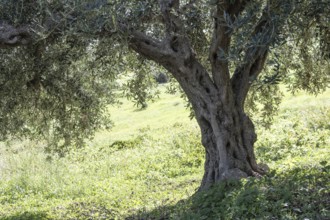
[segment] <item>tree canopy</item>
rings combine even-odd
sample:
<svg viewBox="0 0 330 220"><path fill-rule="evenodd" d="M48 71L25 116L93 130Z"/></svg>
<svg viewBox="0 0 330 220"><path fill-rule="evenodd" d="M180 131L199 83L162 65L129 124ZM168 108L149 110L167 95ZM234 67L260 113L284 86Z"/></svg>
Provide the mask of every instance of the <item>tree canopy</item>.
<svg viewBox="0 0 330 220"><path fill-rule="evenodd" d="M148 89L150 85L150 74L158 68L166 69L179 84L183 92L187 97L201 128L204 147L212 143L220 149L227 143L227 148L234 156L228 156L230 167L252 166L251 174L260 171L254 164L253 148L245 146L252 146L256 138L250 121L245 112L252 114L259 109L263 113L265 125L269 124L272 114L276 113L281 97L279 84L285 84L291 92L303 89L314 94L324 91L329 84L330 60L329 24L330 4L325 0L296 0L292 1L280 0L200 0L146 0L138 1L116 0L71 0L67 1L55 0L23 0L13 1L1 0L0 11L0 97L0 141L12 137L38 137L47 138L54 137L57 145L75 143L79 145L84 138L91 136L97 128L107 127L111 124L107 116L107 105L115 103L116 96L113 92L116 77L127 72L134 72L134 77L123 88L137 103L143 105L150 96ZM250 165L237 165L246 153L251 159ZM248 131L239 136L224 142L226 136L237 136L239 129ZM221 155L231 153L219 150L220 162L227 159ZM227 124L242 124L242 128L235 128ZM229 145L244 146L233 150ZM234 134L226 131L237 129ZM240 156L243 148L247 151Z"/></svg>

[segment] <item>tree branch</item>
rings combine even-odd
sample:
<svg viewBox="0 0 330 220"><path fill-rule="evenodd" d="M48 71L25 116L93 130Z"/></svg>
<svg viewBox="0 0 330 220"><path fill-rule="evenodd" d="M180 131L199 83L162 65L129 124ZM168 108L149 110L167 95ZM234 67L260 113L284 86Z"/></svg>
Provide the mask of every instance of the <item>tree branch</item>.
<svg viewBox="0 0 330 220"><path fill-rule="evenodd" d="M180 20L177 16L172 13L172 10L175 10L177 12L179 11L180 5L180 0L159 0L160 10L162 14L164 23L166 28L166 34L169 35L173 32L174 33L178 32L182 27Z"/></svg>
<svg viewBox="0 0 330 220"><path fill-rule="evenodd" d="M237 17L244 9L246 5L250 0L236 1L232 3L228 0L218 2L216 12L214 16L214 30L210 48L209 51L209 59L211 63L212 69L212 74L214 82L218 88L226 88L230 78L228 62L225 56L229 51L231 39L231 31L227 25L226 18L229 18L233 23Z"/></svg>
<svg viewBox="0 0 330 220"><path fill-rule="evenodd" d="M134 30L130 30L123 24L120 29L127 34L130 48L148 59L152 60L161 65L170 72L178 81L190 100L195 99L203 94L205 99L209 99L210 92L215 95L217 91L207 71L196 58L187 38L179 34L172 34L175 36L167 36L161 41L155 39L141 32Z"/></svg>
<svg viewBox="0 0 330 220"><path fill-rule="evenodd" d="M167 59L173 56L173 52L168 48L164 42L165 41L160 41L145 34L145 33L135 30L132 29L128 27L124 24L119 22L118 26L121 32L122 32L128 37L128 41L129 47L138 53L142 55L148 59L156 61L158 60Z"/></svg>
<svg viewBox="0 0 330 220"><path fill-rule="evenodd" d="M273 28L275 27L273 23L270 5L266 5L260 18L253 32L251 39L251 45L245 53L245 57L242 64L238 67L236 69L231 79L231 83L232 89L235 95L235 101L237 105L243 108L245 99L252 83L258 76L262 70L265 62L267 58L268 52L269 47L274 40L276 36L276 30ZM252 42L252 39L258 39L258 42Z"/></svg>

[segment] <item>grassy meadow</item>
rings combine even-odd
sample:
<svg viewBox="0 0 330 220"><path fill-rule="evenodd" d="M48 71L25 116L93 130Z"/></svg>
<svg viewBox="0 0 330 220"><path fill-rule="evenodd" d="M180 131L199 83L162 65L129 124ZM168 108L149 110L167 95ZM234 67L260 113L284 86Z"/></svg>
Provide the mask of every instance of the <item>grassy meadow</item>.
<svg viewBox="0 0 330 220"><path fill-rule="evenodd" d="M60 158L44 153L44 144L27 141L13 141L0 144L0 219L12 220L17 219L196 219L310 219L330 219L330 90L316 97L304 94L286 95L281 106L281 111L275 118L271 128L266 130L256 124L258 135L256 146L257 158L270 166L272 172L260 179L250 178L245 180L220 184L207 191L196 193L203 174L204 151L200 143L199 129L195 121L188 118L189 113L183 101L176 95L172 95L162 92L159 99L152 103L144 110L138 110L128 101L122 99L123 105L109 108L115 125L111 131L101 131L97 133L95 139L89 142L85 148L71 151L66 157Z"/></svg>

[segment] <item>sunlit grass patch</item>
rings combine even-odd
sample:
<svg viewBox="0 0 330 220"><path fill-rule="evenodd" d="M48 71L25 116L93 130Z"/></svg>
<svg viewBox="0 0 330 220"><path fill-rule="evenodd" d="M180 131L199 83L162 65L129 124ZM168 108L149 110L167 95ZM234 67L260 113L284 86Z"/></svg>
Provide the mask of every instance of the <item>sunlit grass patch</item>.
<svg viewBox="0 0 330 220"><path fill-rule="evenodd" d="M256 155L259 160L270 165L271 171L267 176L260 179L251 178L242 181L218 185L208 191L196 193L203 174L204 150L200 143L200 132L195 121L189 120L183 101L176 96L162 93L162 99L150 104L146 110L137 111L131 103L124 101L122 107L110 107L116 125L111 132L99 132L94 141L90 142L85 148L72 150L66 157L61 158L44 154L43 146L32 142L1 144L0 153L0 219L169 219L326 219L329 215L330 178L329 173L330 149L330 115L328 98L329 92L315 99L311 96L302 95L295 97L290 96L285 98L282 109L269 130L257 126L258 138L256 145ZM311 100L303 105L293 105L298 100Z"/></svg>

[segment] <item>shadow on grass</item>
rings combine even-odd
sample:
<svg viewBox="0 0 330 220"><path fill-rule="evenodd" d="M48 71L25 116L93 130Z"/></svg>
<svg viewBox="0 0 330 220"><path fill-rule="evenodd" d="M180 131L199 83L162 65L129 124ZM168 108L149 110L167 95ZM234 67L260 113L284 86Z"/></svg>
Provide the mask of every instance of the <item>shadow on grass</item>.
<svg viewBox="0 0 330 220"><path fill-rule="evenodd" d="M50 219L47 214L48 213L42 212L26 212L22 213L18 213L14 215L8 216L6 216L0 217L1 220L45 220Z"/></svg>
<svg viewBox="0 0 330 220"><path fill-rule="evenodd" d="M174 219L312 219L321 220L330 219L330 166L323 165L318 167L302 167L296 168L279 173L273 172L262 178L258 179L252 178L240 181L218 184L206 191L197 193L189 199L181 201L174 205L158 207L150 212L140 210L135 214L126 218L126 220L132 220L153 219L157 220Z"/></svg>

